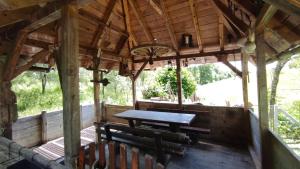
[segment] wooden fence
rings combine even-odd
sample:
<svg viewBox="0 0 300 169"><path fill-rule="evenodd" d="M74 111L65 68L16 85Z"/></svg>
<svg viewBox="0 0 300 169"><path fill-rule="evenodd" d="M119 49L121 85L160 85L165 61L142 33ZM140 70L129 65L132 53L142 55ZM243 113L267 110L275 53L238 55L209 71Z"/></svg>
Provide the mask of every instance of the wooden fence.
<svg viewBox="0 0 300 169"><path fill-rule="evenodd" d="M48 112L50 113L43 112L38 115L27 117L19 119L13 125L13 140L23 146L28 147L32 147L63 136L63 113L61 109L60 111ZM81 129L86 128L93 125L93 123L96 120L93 105L85 105L81 107Z"/></svg>
<svg viewBox="0 0 300 169"><path fill-rule="evenodd" d="M148 169L154 169L155 163L153 157L150 155L146 154L144 158L145 159L144 166L145 167L141 166L139 156L140 158L139 150L136 148L132 148L131 151L131 160L128 164L127 150L127 146L124 144L120 144L119 147L119 151L116 151L116 147L117 147L115 142L112 141L108 143L108 161L106 158L105 147L106 143L102 142L98 143L98 146L94 143L91 143L87 146L82 146L80 149L80 153L78 161L78 168L81 169L85 169L86 165L90 167L88 168L93 168L98 165L100 169L103 169L107 167L109 169L116 169L118 163L120 169L127 169L128 165L129 164L130 164L130 168L133 169L139 169L143 168ZM164 169L163 165L159 163L157 163L155 169ZM96 153L99 153L99 158L97 161L96 158ZM117 152L119 152L119 158L117 158ZM98 147L98 151L96 151L96 146L97 148ZM116 161L119 159L119 162Z"/></svg>

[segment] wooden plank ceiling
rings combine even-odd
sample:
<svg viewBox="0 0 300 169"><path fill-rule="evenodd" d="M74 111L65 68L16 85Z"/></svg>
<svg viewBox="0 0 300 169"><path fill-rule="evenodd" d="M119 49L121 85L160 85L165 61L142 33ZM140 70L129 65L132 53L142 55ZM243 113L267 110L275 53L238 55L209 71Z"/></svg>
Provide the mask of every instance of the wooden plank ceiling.
<svg viewBox="0 0 300 169"><path fill-rule="evenodd" d="M247 35L247 29L254 24L259 8L253 4L251 0L239 1L241 0L79 0L79 31L80 53L81 66L88 68L93 66L93 58L97 55L99 47L101 50L101 68L106 69L118 68L119 63L124 57L123 61L128 59L131 63L129 49L137 45L156 42L168 45L178 51L183 57L188 59L190 63L210 63L219 61L218 57L225 55L228 61L236 60L240 60L240 52L235 51L230 53L230 50L239 48L236 43L239 38ZM54 58L57 54L56 49L59 45L58 31L59 29L59 10L62 5L61 1L49 0L30 0L30 4L18 3L10 3L6 0L0 0L0 35L1 39L0 50L0 54L7 54L13 56L8 74L10 79L21 73L20 70L30 69L33 60L37 63L45 63L51 66L54 65ZM275 30L289 42L292 44L299 39L299 22L294 22L298 17L286 15L282 12L278 12L270 24L270 28ZM182 34L188 34L192 35L193 47L187 48L181 46ZM134 63L142 65L145 58L139 57L134 57ZM155 62L152 68L166 64L167 60ZM16 46L16 49L11 49L6 46ZM17 37L15 32L21 32ZM32 29L24 32L28 27ZM282 21L289 24L281 24ZM211 54L211 56L206 55L205 53ZM202 57L197 58L198 54Z"/></svg>

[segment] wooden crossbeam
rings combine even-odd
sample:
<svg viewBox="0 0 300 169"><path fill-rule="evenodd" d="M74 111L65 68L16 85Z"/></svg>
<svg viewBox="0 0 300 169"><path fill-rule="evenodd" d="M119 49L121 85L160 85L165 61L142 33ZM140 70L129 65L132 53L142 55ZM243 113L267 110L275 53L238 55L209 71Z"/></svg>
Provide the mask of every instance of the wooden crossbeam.
<svg viewBox="0 0 300 169"><path fill-rule="evenodd" d="M105 27L101 24L99 24L97 31L95 34L91 44L92 47L98 47L101 43L101 38L103 34ZM108 24L109 19L112 13L114 7L116 3L116 0L110 0L103 15L102 21L106 24Z"/></svg>
<svg viewBox="0 0 300 169"><path fill-rule="evenodd" d="M149 42L154 42L154 38L148 26L147 25L141 12L136 1L137 0L128 0L129 3L133 12L136 17L136 18L141 26L142 26L144 32Z"/></svg>
<svg viewBox="0 0 300 169"><path fill-rule="evenodd" d="M201 57L214 56L227 55L232 54L236 54L241 52L241 50L239 49L233 49L231 50L216 51L210 52L203 52L199 53L191 54L180 55L180 59L197 58ZM176 59L176 55L174 56L170 56L155 58L153 58L153 61L159 61L174 60ZM139 59L132 62L137 63L142 63L146 61L146 59Z"/></svg>
<svg viewBox="0 0 300 169"><path fill-rule="evenodd" d="M162 15L165 21L165 24L167 28L169 35L171 39L172 45L173 43L173 47L177 52L178 48L178 44L175 33L173 26L170 20L170 18L167 12L166 6L164 0L160 0L160 4L162 12Z"/></svg>
<svg viewBox="0 0 300 169"><path fill-rule="evenodd" d="M220 61L233 71L233 72L241 78L242 78L242 72L230 63L227 59L227 57L222 57L217 59Z"/></svg>
<svg viewBox="0 0 300 169"><path fill-rule="evenodd" d="M224 16L225 17L237 28L242 35L246 35L248 29L248 25L246 24L241 20L234 15L228 7L219 0L213 0L212 3Z"/></svg>
<svg viewBox="0 0 300 169"><path fill-rule="evenodd" d="M287 13L291 15L300 15L300 9L299 11L300 5L299 0L263 0L266 2L270 4Z"/></svg>
<svg viewBox="0 0 300 169"><path fill-rule="evenodd" d="M224 25L226 28L234 38L234 39L238 39L240 37L238 35L231 25L228 21L227 18L226 18L222 15L221 14L223 21Z"/></svg>
<svg viewBox="0 0 300 169"><path fill-rule="evenodd" d="M140 74L144 69L149 62L149 59L145 60L143 64L135 75L134 74L133 81L137 81L136 80L139 76Z"/></svg>
<svg viewBox="0 0 300 169"><path fill-rule="evenodd" d="M33 56L32 57L32 58L27 64L17 68L16 69L14 72L14 74L12 78L15 78L16 77L25 71L28 70L36 63L50 54L51 53L47 50L42 50Z"/></svg>
<svg viewBox="0 0 300 169"><path fill-rule="evenodd" d="M116 45L116 50L115 51L116 55L120 55L121 52L128 39L127 37L121 36L117 44Z"/></svg>
<svg viewBox="0 0 300 169"><path fill-rule="evenodd" d="M196 5L194 1L195 0L189 0L189 4L192 14L193 21L194 27L196 34L197 41L200 52L201 51L203 50L203 46L202 44L200 32L200 28L197 14L196 9Z"/></svg>
<svg viewBox="0 0 300 169"><path fill-rule="evenodd" d="M129 34L129 47L132 48L133 46L137 46L138 44L136 38L136 37L133 32L132 30L130 17L128 4L128 0L122 0L123 4L123 7L125 16L126 28Z"/></svg>
<svg viewBox="0 0 300 169"><path fill-rule="evenodd" d="M265 4L261 10L258 16L255 24L256 26L256 33L262 33L266 26L275 14L276 13L278 9L274 6L273 5Z"/></svg>
<svg viewBox="0 0 300 169"><path fill-rule="evenodd" d="M26 8L24 9L20 9L13 11L0 11L0 28L9 25L19 22L23 20L29 19L33 10L34 9L30 9Z"/></svg>
<svg viewBox="0 0 300 169"><path fill-rule="evenodd" d="M17 36L15 45L10 57L9 58L8 63L7 61L6 68L4 74L4 80L9 81L12 79L14 72L15 69L23 46L26 40L28 35L28 31L24 30L21 30L18 34Z"/></svg>

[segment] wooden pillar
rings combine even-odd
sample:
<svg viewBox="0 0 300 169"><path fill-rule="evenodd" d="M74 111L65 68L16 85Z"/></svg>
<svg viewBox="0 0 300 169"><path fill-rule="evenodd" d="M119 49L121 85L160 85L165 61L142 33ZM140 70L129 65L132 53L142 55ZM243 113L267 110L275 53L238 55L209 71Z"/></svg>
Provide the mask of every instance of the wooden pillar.
<svg viewBox="0 0 300 169"><path fill-rule="evenodd" d="M242 80L243 94L244 110L247 111L249 107L248 92L248 75L249 77L248 69L248 65L249 55L244 52L242 54Z"/></svg>
<svg viewBox="0 0 300 169"><path fill-rule="evenodd" d="M262 42L262 38L258 35L256 35L256 44L257 50L256 48L257 66L257 81L258 97L258 101L259 121L260 127L261 147L262 168L265 169L269 168L268 165L268 155L269 157L268 150L268 106L267 85L266 68L265 53L264 46Z"/></svg>
<svg viewBox="0 0 300 169"><path fill-rule="evenodd" d="M132 81L132 94L133 108L136 109L136 80L134 75L136 74L134 73L133 74L133 75L131 79ZM132 72L136 72L135 71L134 58L132 55L132 66L131 64L132 68Z"/></svg>
<svg viewBox="0 0 300 169"><path fill-rule="evenodd" d="M182 86L181 71L180 56L180 55L177 51L176 60L176 71L177 83L178 99L179 108L181 109L182 107Z"/></svg>
<svg viewBox="0 0 300 169"><path fill-rule="evenodd" d="M100 82L99 84L100 79L100 75L98 69L100 65L100 55L99 57L100 52L99 50L97 57L96 55L93 60L94 64L93 76L94 84L93 82L94 96L94 109L96 116L96 118L97 122L101 122L103 120L102 118L100 104Z"/></svg>
<svg viewBox="0 0 300 169"><path fill-rule="evenodd" d="M63 94L63 125L65 157L65 164L67 168L71 168L73 169L77 168L77 158L79 154L80 144L80 112L79 89L79 57L78 22L78 12L77 5L72 2L62 7L61 30L60 34L61 34L60 40L61 46L60 50L61 50L59 59L58 70L60 71L62 92Z"/></svg>

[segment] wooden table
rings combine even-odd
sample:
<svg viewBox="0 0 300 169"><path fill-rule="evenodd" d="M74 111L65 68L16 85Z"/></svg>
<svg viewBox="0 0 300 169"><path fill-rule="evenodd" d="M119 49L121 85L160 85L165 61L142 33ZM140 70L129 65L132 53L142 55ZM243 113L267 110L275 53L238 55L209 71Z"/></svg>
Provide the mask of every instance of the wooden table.
<svg viewBox="0 0 300 169"><path fill-rule="evenodd" d="M134 122L134 120L139 121L144 121L162 123L169 124L171 131L175 132L179 131L180 126L189 126L195 117L195 114L177 113L165 112L153 111L133 110L127 110L127 111L113 115L116 117L128 120L129 126L134 128L135 127Z"/></svg>

